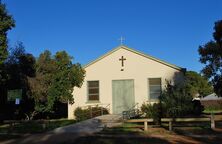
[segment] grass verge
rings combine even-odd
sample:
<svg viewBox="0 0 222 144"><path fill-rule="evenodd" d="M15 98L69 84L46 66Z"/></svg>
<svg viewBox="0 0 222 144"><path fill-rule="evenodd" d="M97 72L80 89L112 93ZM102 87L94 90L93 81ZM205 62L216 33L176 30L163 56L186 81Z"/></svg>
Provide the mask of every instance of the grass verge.
<svg viewBox="0 0 222 144"><path fill-rule="evenodd" d="M37 121L29 121L21 123L15 123L15 124L10 126L9 124L4 124L0 125L0 133L17 133L21 134L32 133L40 133L52 130L58 127L64 126L75 123L76 122L75 120L59 119L57 120L50 120L41 122Z"/></svg>

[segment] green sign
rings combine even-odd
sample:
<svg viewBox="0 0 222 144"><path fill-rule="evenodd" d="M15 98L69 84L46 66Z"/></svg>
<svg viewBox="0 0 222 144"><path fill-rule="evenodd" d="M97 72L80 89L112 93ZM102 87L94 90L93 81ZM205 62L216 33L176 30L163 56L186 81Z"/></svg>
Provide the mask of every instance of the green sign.
<svg viewBox="0 0 222 144"><path fill-rule="evenodd" d="M17 99L22 99L22 89L15 89L13 90L8 90L7 94L8 100L9 101L15 101L17 97Z"/></svg>

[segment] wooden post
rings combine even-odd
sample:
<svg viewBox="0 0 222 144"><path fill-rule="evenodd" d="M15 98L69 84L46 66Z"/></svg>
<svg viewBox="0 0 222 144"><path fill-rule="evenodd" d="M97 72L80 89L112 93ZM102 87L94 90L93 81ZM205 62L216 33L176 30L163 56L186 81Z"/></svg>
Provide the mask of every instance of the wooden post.
<svg viewBox="0 0 222 144"><path fill-rule="evenodd" d="M101 105L101 115L103 115L103 107Z"/></svg>
<svg viewBox="0 0 222 144"><path fill-rule="evenodd" d="M46 123L43 122L42 126L45 131L46 128Z"/></svg>
<svg viewBox="0 0 222 144"><path fill-rule="evenodd" d="M13 123L9 123L10 127L9 126L10 131L13 130Z"/></svg>
<svg viewBox="0 0 222 144"><path fill-rule="evenodd" d="M144 131L147 131L148 129L148 122L146 121L144 121Z"/></svg>
<svg viewBox="0 0 222 144"><path fill-rule="evenodd" d="M169 131L172 131L172 122L173 121L169 120Z"/></svg>
<svg viewBox="0 0 222 144"><path fill-rule="evenodd" d="M214 129L215 128L215 124L214 115L215 114L211 113L211 129Z"/></svg>
<svg viewBox="0 0 222 144"><path fill-rule="evenodd" d="M90 118L92 118L92 107L90 105Z"/></svg>

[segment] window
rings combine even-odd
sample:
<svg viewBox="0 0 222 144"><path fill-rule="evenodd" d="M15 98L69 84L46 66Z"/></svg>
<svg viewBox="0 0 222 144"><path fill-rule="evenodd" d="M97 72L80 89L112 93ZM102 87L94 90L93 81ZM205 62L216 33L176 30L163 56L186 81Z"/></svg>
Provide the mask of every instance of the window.
<svg viewBox="0 0 222 144"><path fill-rule="evenodd" d="M98 101L99 99L99 81L89 81L87 82L88 90L88 101Z"/></svg>
<svg viewBox="0 0 222 144"><path fill-rule="evenodd" d="M161 78L149 78L149 96L151 97L148 97L152 100L157 100L159 97L161 93Z"/></svg>

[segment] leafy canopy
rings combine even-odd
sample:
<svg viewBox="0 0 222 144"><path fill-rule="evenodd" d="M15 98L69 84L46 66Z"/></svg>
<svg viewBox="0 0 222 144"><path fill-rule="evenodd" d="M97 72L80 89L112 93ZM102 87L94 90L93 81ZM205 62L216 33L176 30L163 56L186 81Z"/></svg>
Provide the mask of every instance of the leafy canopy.
<svg viewBox="0 0 222 144"><path fill-rule="evenodd" d="M214 38L215 39L210 41L201 47L200 45L198 50L200 55L200 62L206 66L202 69L202 73L212 82L214 89L214 90L218 96L222 96L222 20L220 20L216 22L215 23L213 36Z"/></svg>
<svg viewBox="0 0 222 144"><path fill-rule="evenodd" d="M6 77L4 73L4 63L7 58L8 54L8 52L7 47L8 49L7 40L7 32L12 29L15 25L15 22L11 15L7 12L5 4L2 4L0 1L0 83L1 85L4 80L5 82Z"/></svg>
<svg viewBox="0 0 222 144"><path fill-rule="evenodd" d="M185 85L188 92L194 97L198 96L196 95L205 96L211 94L213 92L213 88L211 84L209 83L207 79L196 72L192 71L189 71L185 73Z"/></svg>
<svg viewBox="0 0 222 144"><path fill-rule="evenodd" d="M185 73L185 79L183 83L177 83L174 85L167 81L166 89L163 91L160 97L160 102L162 110L162 113L163 117L179 117L189 115L191 114L198 115L202 112L203 108L200 103L199 101L193 101L193 97L194 97L198 94L202 95L200 96L205 96L211 93L212 93L212 87L208 82L206 78L197 73L192 71L189 71Z"/></svg>
<svg viewBox="0 0 222 144"><path fill-rule="evenodd" d="M66 103L68 102L73 103L74 101L72 93L74 87L81 87L82 84L84 79L85 73L80 64L76 63L77 64L72 64L72 57L71 57L64 51L57 52L53 57L50 52L50 51L45 50L42 54L41 53L36 63L36 77L34 78L29 78L30 87L31 91L31 95L35 102L35 111L40 112L52 112L54 108L54 104L59 101L60 102Z"/></svg>
<svg viewBox="0 0 222 144"><path fill-rule="evenodd" d="M29 53L26 53L25 48L22 42L17 42L17 44L10 50L9 55L5 63L6 70L8 75L7 85L7 89L19 89L23 88L26 89L27 85L27 76L32 77L34 76L35 72L35 59L33 55Z"/></svg>
<svg viewBox="0 0 222 144"><path fill-rule="evenodd" d="M192 99L192 95L187 92L187 90L184 85L173 85L169 82L168 81L166 88L162 93L160 97L160 102L163 109L164 111L165 109L165 113L164 113L166 117L177 117L184 116L190 114L193 108Z"/></svg>

